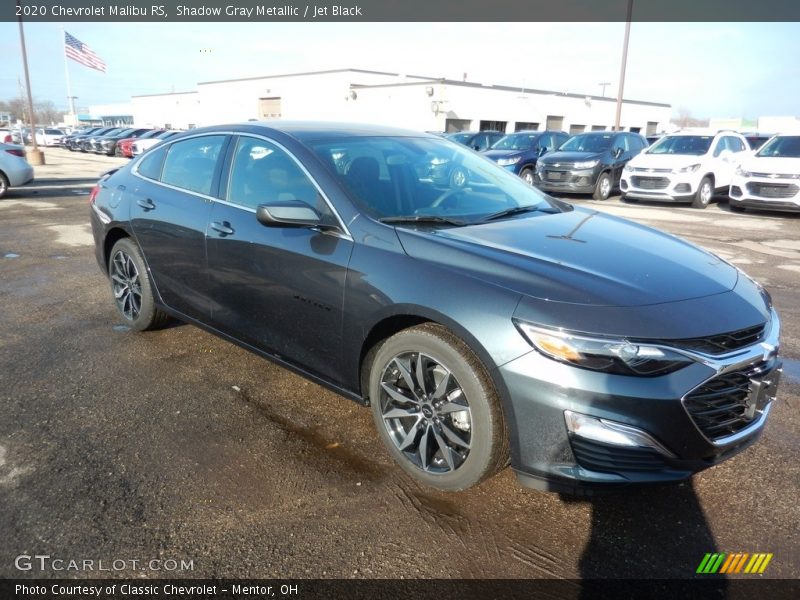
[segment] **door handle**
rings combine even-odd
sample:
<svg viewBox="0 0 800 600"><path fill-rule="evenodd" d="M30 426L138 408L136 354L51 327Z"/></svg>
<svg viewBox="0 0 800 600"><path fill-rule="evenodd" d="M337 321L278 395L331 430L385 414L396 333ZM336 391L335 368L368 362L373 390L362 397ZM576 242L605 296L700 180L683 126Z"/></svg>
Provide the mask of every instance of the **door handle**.
<svg viewBox="0 0 800 600"><path fill-rule="evenodd" d="M146 211L152 210L157 208L151 199L147 198L148 199L137 199L137 204L141 207Z"/></svg>
<svg viewBox="0 0 800 600"><path fill-rule="evenodd" d="M211 222L211 228L218 232L221 236L225 236L230 235L234 233L234 228L230 227L230 223L226 221L222 222Z"/></svg>

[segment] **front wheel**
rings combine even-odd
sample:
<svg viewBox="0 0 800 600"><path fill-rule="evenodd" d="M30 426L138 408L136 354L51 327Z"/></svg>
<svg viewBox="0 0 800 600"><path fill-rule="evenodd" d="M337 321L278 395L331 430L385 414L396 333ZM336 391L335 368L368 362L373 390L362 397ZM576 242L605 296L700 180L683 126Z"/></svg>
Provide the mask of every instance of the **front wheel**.
<svg viewBox="0 0 800 600"><path fill-rule="evenodd" d="M606 200L610 196L612 188L612 181L610 175L607 173L602 173L599 177L596 183L593 198L596 200Z"/></svg>
<svg viewBox="0 0 800 600"><path fill-rule="evenodd" d="M714 190L712 181L709 177L705 177L701 180L692 202L692 208L705 209L709 204L714 194Z"/></svg>
<svg viewBox="0 0 800 600"><path fill-rule="evenodd" d="M467 489L492 476L508 464L508 442L499 397L483 364L467 345L444 327L433 324L425 324L399 332L387 340L375 353L369 372L369 390L373 417L380 436L395 461L407 472L421 482L437 489L450 491Z"/></svg>
<svg viewBox="0 0 800 600"><path fill-rule="evenodd" d="M164 325L169 319L168 315L155 307L155 300L152 287L141 252L136 244L128 238L124 238L115 243L111 251L109 265L109 277L117 309L127 325L133 329L140 331L156 329Z"/></svg>
<svg viewBox="0 0 800 600"><path fill-rule="evenodd" d="M533 185L534 181L534 174L533 169L529 167L525 167L520 173L520 178L524 181L530 185Z"/></svg>

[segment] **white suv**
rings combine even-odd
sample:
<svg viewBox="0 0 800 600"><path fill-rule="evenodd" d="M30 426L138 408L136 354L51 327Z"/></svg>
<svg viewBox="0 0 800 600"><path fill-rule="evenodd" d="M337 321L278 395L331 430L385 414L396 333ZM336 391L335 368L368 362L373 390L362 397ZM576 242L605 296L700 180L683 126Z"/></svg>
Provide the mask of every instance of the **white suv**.
<svg viewBox="0 0 800 600"><path fill-rule="evenodd" d="M736 169L729 192L729 205L732 210L741 211L747 207L796 212L800 212L800 134L778 135L772 138L766 143L752 156L745 157Z"/></svg>
<svg viewBox="0 0 800 600"><path fill-rule="evenodd" d="M633 201L640 199L674 202L689 202L695 208L705 208L717 191L727 193L736 165L742 157L742 152L749 151L749 145L743 136L730 130L716 133L679 132L666 135L629 162L623 172L620 185L624 200Z"/></svg>

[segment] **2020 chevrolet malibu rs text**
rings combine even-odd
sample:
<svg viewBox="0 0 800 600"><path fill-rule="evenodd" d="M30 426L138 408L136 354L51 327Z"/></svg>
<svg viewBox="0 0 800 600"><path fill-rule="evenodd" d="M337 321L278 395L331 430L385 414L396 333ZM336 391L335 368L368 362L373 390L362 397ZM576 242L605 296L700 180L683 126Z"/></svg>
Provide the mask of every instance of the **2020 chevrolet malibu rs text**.
<svg viewBox="0 0 800 600"><path fill-rule="evenodd" d="M168 139L101 181L89 197L97 260L108 277L119 314L132 329L149 330L177 317L271 359L370 407L380 438L399 465L423 483L444 490L464 489L479 483L510 464L524 485L563 492L633 483L678 481L731 456L755 441L766 423L782 366L778 357L779 320L767 292L732 265L686 242L640 225L553 199L469 149L437 136L374 126L285 122L240 124L197 129ZM443 164L462 177L434 177Z"/></svg>

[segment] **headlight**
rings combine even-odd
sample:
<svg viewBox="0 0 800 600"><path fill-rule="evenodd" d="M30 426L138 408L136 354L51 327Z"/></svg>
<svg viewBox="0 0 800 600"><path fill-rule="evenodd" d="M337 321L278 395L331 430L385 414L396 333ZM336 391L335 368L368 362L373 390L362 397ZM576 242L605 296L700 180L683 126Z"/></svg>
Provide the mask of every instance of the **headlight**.
<svg viewBox="0 0 800 600"><path fill-rule="evenodd" d="M673 174L686 173L692 173L697 171L701 167L700 163L673 170Z"/></svg>
<svg viewBox="0 0 800 600"><path fill-rule="evenodd" d="M736 175L741 176L747 178L752 176L752 173L744 169L743 169L741 165L740 165L736 167L735 173Z"/></svg>
<svg viewBox="0 0 800 600"><path fill-rule="evenodd" d="M577 162L573 165L575 169L587 169L595 167L599 162L599 160L588 160L590 161Z"/></svg>
<svg viewBox="0 0 800 600"><path fill-rule="evenodd" d="M568 332L537 327L529 323L515 320L516 326L536 350L554 360L590 370L623 375L644 376L655 376L673 372L694 362L687 357L671 350L622 339L590 337Z"/></svg>
<svg viewBox="0 0 800 600"><path fill-rule="evenodd" d="M505 166L512 165L518 163L521 159L520 155L515 157L505 158L498 159L497 164L500 166Z"/></svg>
<svg viewBox="0 0 800 600"><path fill-rule="evenodd" d="M627 163L624 167L624 169L623 170L627 172L631 172L635 169L629 164L631 163Z"/></svg>

